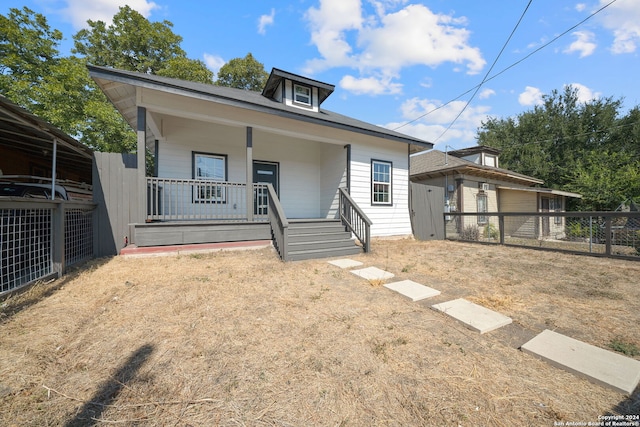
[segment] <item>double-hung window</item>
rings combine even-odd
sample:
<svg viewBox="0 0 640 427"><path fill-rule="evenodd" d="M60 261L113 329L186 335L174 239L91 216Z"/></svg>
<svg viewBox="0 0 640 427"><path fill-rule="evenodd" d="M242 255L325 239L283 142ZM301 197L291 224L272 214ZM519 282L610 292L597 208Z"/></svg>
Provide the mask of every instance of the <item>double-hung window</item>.
<svg viewBox="0 0 640 427"><path fill-rule="evenodd" d="M227 159L225 155L219 155L193 152L193 178L200 181L213 181L212 183L197 183L194 187L194 201L201 203L226 203L226 192L224 186L213 183L214 182L224 182L227 178Z"/></svg>
<svg viewBox="0 0 640 427"><path fill-rule="evenodd" d="M378 160L371 160L371 168L372 204L392 205L392 163Z"/></svg>
<svg viewBox="0 0 640 427"><path fill-rule="evenodd" d="M293 98L294 102L308 106L311 106L312 102L311 101L311 88L302 85L294 84L294 96Z"/></svg>
<svg viewBox="0 0 640 427"><path fill-rule="evenodd" d="M477 193L477 213L484 213L488 212L488 197L486 193ZM482 225L488 223L488 216L484 215L478 215L478 224Z"/></svg>

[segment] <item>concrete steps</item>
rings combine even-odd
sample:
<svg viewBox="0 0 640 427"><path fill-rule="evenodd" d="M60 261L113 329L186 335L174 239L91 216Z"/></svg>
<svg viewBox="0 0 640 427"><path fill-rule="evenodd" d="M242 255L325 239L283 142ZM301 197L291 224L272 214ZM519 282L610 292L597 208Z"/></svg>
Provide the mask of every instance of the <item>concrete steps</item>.
<svg viewBox="0 0 640 427"><path fill-rule="evenodd" d="M299 260L341 256L354 255L362 252L362 248L356 245L354 240L352 240L350 232L345 231L344 227L339 220L289 220L289 231L288 256L290 260Z"/></svg>

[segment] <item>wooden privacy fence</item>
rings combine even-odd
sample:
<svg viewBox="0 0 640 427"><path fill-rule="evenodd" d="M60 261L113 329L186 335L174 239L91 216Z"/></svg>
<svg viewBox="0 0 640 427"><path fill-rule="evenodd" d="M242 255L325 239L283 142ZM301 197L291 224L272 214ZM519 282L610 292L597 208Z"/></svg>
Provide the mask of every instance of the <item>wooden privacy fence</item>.
<svg viewBox="0 0 640 427"><path fill-rule="evenodd" d="M572 253L640 260L640 212L539 212L461 213L443 213L445 228L445 239L496 244L563 251Z"/></svg>

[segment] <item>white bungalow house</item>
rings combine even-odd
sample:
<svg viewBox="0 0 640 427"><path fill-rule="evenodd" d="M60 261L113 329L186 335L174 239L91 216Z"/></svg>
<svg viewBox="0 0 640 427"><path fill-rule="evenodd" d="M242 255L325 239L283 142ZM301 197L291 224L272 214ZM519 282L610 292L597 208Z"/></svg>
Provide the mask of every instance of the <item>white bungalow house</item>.
<svg viewBox="0 0 640 427"><path fill-rule="evenodd" d="M235 89L89 65L91 76L122 115L138 133L138 153L149 150L155 158L154 176L146 176L144 155L136 158L136 179L125 190L137 193L125 233L126 242L142 246L272 239L283 260L346 254L368 249L370 236L403 236L412 234L409 212L409 155L432 148L431 143L323 109L321 105L334 90L334 86L274 68L262 93ZM112 215L118 215L109 194L106 190L103 197ZM352 232L359 241L359 247L351 240ZM99 167L99 173L106 178L105 167Z"/></svg>
<svg viewBox="0 0 640 427"><path fill-rule="evenodd" d="M508 212L513 213L565 212L567 197L581 198L580 194L541 187L543 180L498 167L500 150L485 146L477 146L463 149L445 152L434 150L411 157L410 175L412 182L440 189L442 197L435 206L439 206L437 212L484 213ZM565 218L561 216L554 217L515 216L505 219L504 231L506 236L542 239L550 237L563 238L565 231ZM456 221L459 232L469 226L477 226L482 234L498 227L498 218L494 216L467 216L459 217L451 215L446 221Z"/></svg>

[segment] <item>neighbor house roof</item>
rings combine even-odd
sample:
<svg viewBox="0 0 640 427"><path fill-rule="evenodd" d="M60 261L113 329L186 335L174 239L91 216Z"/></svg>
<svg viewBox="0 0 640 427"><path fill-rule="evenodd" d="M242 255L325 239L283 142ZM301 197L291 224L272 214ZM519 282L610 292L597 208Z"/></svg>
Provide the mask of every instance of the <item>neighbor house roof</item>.
<svg viewBox="0 0 640 427"><path fill-rule="evenodd" d="M410 170L411 179L415 181L446 175L453 173L467 174L487 179L494 179L529 186L537 184L543 184L542 180L505 169L481 165L472 162L438 150L433 150L412 156L411 155ZM457 154L459 153L463 150L457 150Z"/></svg>
<svg viewBox="0 0 640 427"><path fill-rule="evenodd" d="M518 187L513 187L501 185L497 185L496 188L500 189L516 191L524 191L555 195L577 198L582 198L581 194L564 191L546 188L532 187L528 188Z"/></svg>
<svg viewBox="0 0 640 427"><path fill-rule="evenodd" d="M89 65L89 73L133 128L136 129L136 87L141 87L198 98L214 102L306 122L364 134L398 142L409 144L413 153L432 148L433 144L421 139L387 129L324 109L315 112L288 106L265 96L259 92L205 84L147 74ZM320 82L312 81L326 97L331 86ZM277 70L275 78L283 78L291 75L298 79L302 77ZM267 83L266 91L275 82Z"/></svg>

